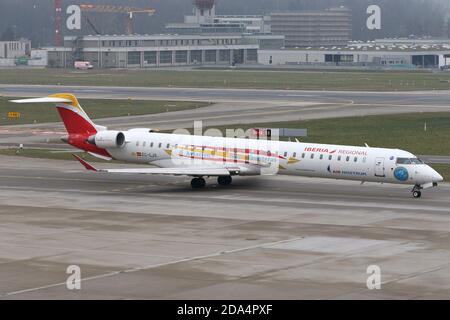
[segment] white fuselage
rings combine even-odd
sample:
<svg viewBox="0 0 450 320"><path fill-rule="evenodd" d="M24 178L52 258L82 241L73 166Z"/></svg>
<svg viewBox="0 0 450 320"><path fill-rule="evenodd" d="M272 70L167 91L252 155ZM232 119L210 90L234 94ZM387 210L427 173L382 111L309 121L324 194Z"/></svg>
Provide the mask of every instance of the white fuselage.
<svg viewBox="0 0 450 320"><path fill-rule="evenodd" d="M236 168L239 175L279 174L373 182L379 182L414 185L422 185L442 181L442 177L437 172L427 165L422 163L411 153L397 149L362 147L276 141L170 134L151 132L147 129L135 129L124 132L126 139L126 145L120 148L107 148L108 153L115 159L134 163L151 164L160 167L202 167L209 166L231 168Z"/></svg>

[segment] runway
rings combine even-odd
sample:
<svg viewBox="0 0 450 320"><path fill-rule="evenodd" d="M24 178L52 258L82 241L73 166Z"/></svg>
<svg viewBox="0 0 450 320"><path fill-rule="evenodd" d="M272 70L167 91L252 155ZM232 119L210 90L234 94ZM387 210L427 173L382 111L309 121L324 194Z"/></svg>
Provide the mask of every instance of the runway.
<svg viewBox="0 0 450 320"><path fill-rule="evenodd" d="M110 299L228 299L341 299L364 298L450 299L450 210L449 183L424 192L423 199L413 199L406 187L340 181L285 177L236 178L232 187L218 187L212 178L205 190L191 191L187 178L152 177L131 175L117 176L84 172L75 161L54 161L0 156L0 299L44 298L81 299L105 298ZM66 289L66 267L77 264L81 269L82 289L73 291ZM366 286L368 265L377 265L381 268L382 290L369 290Z"/></svg>
<svg viewBox="0 0 450 320"><path fill-rule="evenodd" d="M19 97L43 96L57 92L71 92L82 98L126 99L130 97L143 100L147 99L156 100L195 100L221 102L297 102L303 100L319 102L326 100L334 102L352 101L356 104L387 104L391 103L407 105L418 105L448 107L448 102L450 95L450 91L377 92L351 91L324 91L290 90L241 89L224 89L161 87L113 87L97 86L93 87L73 86L27 85L12 85L0 84L0 94Z"/></svg>

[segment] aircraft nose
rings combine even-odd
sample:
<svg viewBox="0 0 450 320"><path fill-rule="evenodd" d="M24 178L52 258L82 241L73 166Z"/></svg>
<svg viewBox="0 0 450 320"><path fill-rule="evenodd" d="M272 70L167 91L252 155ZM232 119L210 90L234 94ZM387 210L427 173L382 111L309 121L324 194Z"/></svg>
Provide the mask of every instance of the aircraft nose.
<svg viewBox="0 0 450 320"><path fill-rule="evenodd" d="M435 174L433 182L441 182L445 179L437 172L435 172Z"/></svg>
<svg viewBox="0 0 450 320"><path fill-rule="evenodd" d="M431 176L432 182L442 182L444 179L437 171L430 167L429 166L428 172L429 170L429 175Z"/></svg>

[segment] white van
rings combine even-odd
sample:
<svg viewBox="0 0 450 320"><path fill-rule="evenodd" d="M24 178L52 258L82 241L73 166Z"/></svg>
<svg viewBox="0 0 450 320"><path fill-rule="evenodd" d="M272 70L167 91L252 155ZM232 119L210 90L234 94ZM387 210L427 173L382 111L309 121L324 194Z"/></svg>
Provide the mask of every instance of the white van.
<svg viewBox="0 0 450 320"><path fill-rule="evenodd" d="M75 69L82 70L84 70L93 69L93 65L88 61L76 61L74 64Z"/></svg>

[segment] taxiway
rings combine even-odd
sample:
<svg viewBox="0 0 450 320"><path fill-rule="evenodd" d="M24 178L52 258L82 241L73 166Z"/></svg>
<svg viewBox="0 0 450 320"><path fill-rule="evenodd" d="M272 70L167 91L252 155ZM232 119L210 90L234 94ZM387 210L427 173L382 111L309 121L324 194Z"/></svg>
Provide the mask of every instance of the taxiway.
<svg viewBox="0 0 450 320"><path fill-rule="evenodd" d="M191 191L188 179L129 175L115 176L83 171L77 162L55 161L0 156L0 299L50 298L71 299L77 298L138 299L143 298L206 299L332 299L369 298L450 299L450 185L444 184L437 188L425 191L422 199L412 199L407 187L382 185L291 177L236 178L233 187L219 188L211 178L205 190ZM66 289L66 267L77 264L81 269L82 289L73 291ZM382 269L382 290L367 290L368 265L377 265Z"/></svg>

